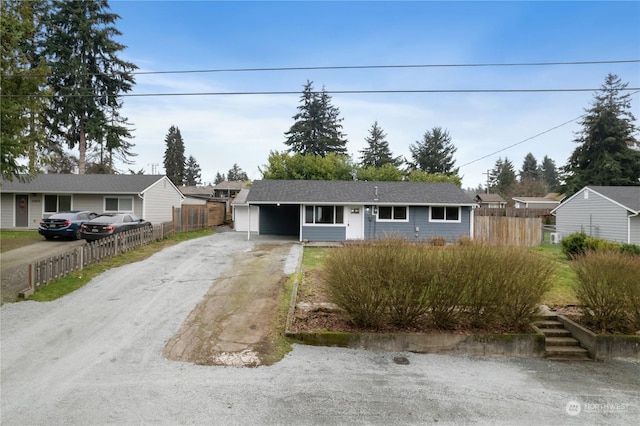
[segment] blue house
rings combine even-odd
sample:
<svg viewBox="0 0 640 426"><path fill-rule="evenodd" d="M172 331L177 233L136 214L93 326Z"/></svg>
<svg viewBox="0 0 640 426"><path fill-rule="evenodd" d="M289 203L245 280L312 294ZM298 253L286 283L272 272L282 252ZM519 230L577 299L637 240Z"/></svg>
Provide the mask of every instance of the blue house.
<svg viewBox="0 0 640 426"><path fill-rule="evenodd" d="M234 201L233 205L236 227L249 235L253 232L262 235L285 235L296 237L301 241L336 241L378 239L390 235L400 235L415 240L427 240L432 237L443 237L452 242L462 237L473 237L473 209L476 204L463 190L450 183L406 182L326 181L292 180L259 180L254 182L245 194Z"/></svg>

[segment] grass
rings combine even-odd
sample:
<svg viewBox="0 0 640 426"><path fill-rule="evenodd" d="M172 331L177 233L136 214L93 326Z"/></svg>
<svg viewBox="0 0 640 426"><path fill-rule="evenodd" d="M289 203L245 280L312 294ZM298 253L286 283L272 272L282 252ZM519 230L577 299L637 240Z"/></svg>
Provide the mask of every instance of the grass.
<svg viewBox="0 0 640 426"><path fill-rule="evenodd" d="M0 230L0 253L30 245L43 240L43 237L39 235L36 230L14 231L16 230Z"/></svg>
<svg viewBox="0 0 640 426"><path fill-rule="evenodd" d="M173 234L167 238L109 258L102 262L72 273L36 290L34 294L29 297L29 300L44 302L55 300L78 289L85 285L95 277L104 272L110 269L143 260L149 257L155 253L165 248L184 241L213 234L213 230L199 230Z"/></svg>

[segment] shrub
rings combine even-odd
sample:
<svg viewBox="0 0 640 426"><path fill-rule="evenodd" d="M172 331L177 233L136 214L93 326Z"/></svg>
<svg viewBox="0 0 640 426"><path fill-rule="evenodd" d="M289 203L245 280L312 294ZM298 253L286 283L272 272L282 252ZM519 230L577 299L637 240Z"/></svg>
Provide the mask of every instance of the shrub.
<svg viewBox="0 0 640 426"><path fill-rule="evenodd" d="M628 254L633 255L640 256L640 247L639 245L622 243L620 246L620 252L624 254Z"/></svg>
<svg viewBox="0 0 640 426"><path fill-rule="evenodd" d="M587 236L584 241L584 251L614 251L618 252L620 250L620 246L618 243L598 238Z"/></svg>
<svg viewBox="0 0 640 426"><path fill-rule="evenodd" d="M428 239L428 244L431 246L445 246L446 244L446 238L442 236L433 236Z"/></svg>
<svg viewBox="0 0 640 426"><path fill-rule="evenodd" d="M640 258L609 251L591 252L575 260L572 264L577 276L578 281L575 287L576 295L583 307L583 314L586 322L598 332L621 332L632 331L640 326Z"/></svg>
<svg viewBox="0 0 640 426"><path fill-rule="evenodd" d="M562 238L561 243L561 247L564 254L570 259L577 256L584 254L585 250L585 240L587 236L583 231L578 233L574 233Z"/></svg>

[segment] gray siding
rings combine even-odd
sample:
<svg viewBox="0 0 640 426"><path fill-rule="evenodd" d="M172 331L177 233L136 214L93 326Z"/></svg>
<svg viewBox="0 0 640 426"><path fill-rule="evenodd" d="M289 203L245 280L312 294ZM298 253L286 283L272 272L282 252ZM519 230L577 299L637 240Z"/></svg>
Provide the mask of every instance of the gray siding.
<svg viewBox="0 0 640 426"><path fill-rule="evenodd" d="M342 226L333 226L305 225L302 229L302 239L309 241L342 241L346 240L346 227Z"/></svg>
<svg viewBox="0 0 640 426"><path fill-rule="evenodd" d="M427 240L432 237L441 236L446 238L448 242L453 242L464 236L470 236L470 207L462 207L461 212L461 223L447 223L429 222L429 207L423 206L410 206L409 211L409 222L377 222L375 216L371 212L373 211L372 206L366 206L370 209L365 215L365 222L364 239L371 239L383 238L389 235L401 235L407 238L418 240Z"/></svg>
<svg viewBox="0 0 640 426"><path fill-rule="evenodd" d="M0 228L10 228L14 227L14 220L15 198L15 194L4 194L0 194Z"/></svg>
<svg viewBox="0 0 640 426"><path fill-rule="evenodd" d="M616 242L627 242L628 236L628 214L627 210L590 190L588 199L584 199L583 193L579 193L556 210L556 228L561 238L576 232L584 232L588 235Z"/></svg>
<svg viewBox="0 0 640 426"><path fill-rule="evenodd" d="M182 197L167 178L163 178L149 188L144 193L144 207L139 216L155 224L172 221L172 207L180 207L182 201Z"/></svg>
<svg viewBox="0 0 640 426"><path fill-rule="evenodd" d="M638 245L640 245L640 216L636 216L631 218L631 238L630 243Z"/></svg>

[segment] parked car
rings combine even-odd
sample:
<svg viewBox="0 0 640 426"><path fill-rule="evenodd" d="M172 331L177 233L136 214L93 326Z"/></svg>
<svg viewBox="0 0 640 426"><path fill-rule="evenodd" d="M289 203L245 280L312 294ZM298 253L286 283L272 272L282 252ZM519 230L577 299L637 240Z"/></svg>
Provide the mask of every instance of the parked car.
<svg viewBox="0 0 640 426"><path fill-rule="evenodd" d="M69 211L59 212L41 220L39 225L38 232L48 240L50 240L56 237L77 239L81 239L81 225L98 216L97 213L90 211L75 211Z"/></svg>
<svg viewBox="0 0 640 426"><path fill-rule="evenodd" d="M125 213L104 213L82 225L81 230L81 237L88 241L92 241L125 231L146 227L151 228L153 224L133 214Z"/></svg>

